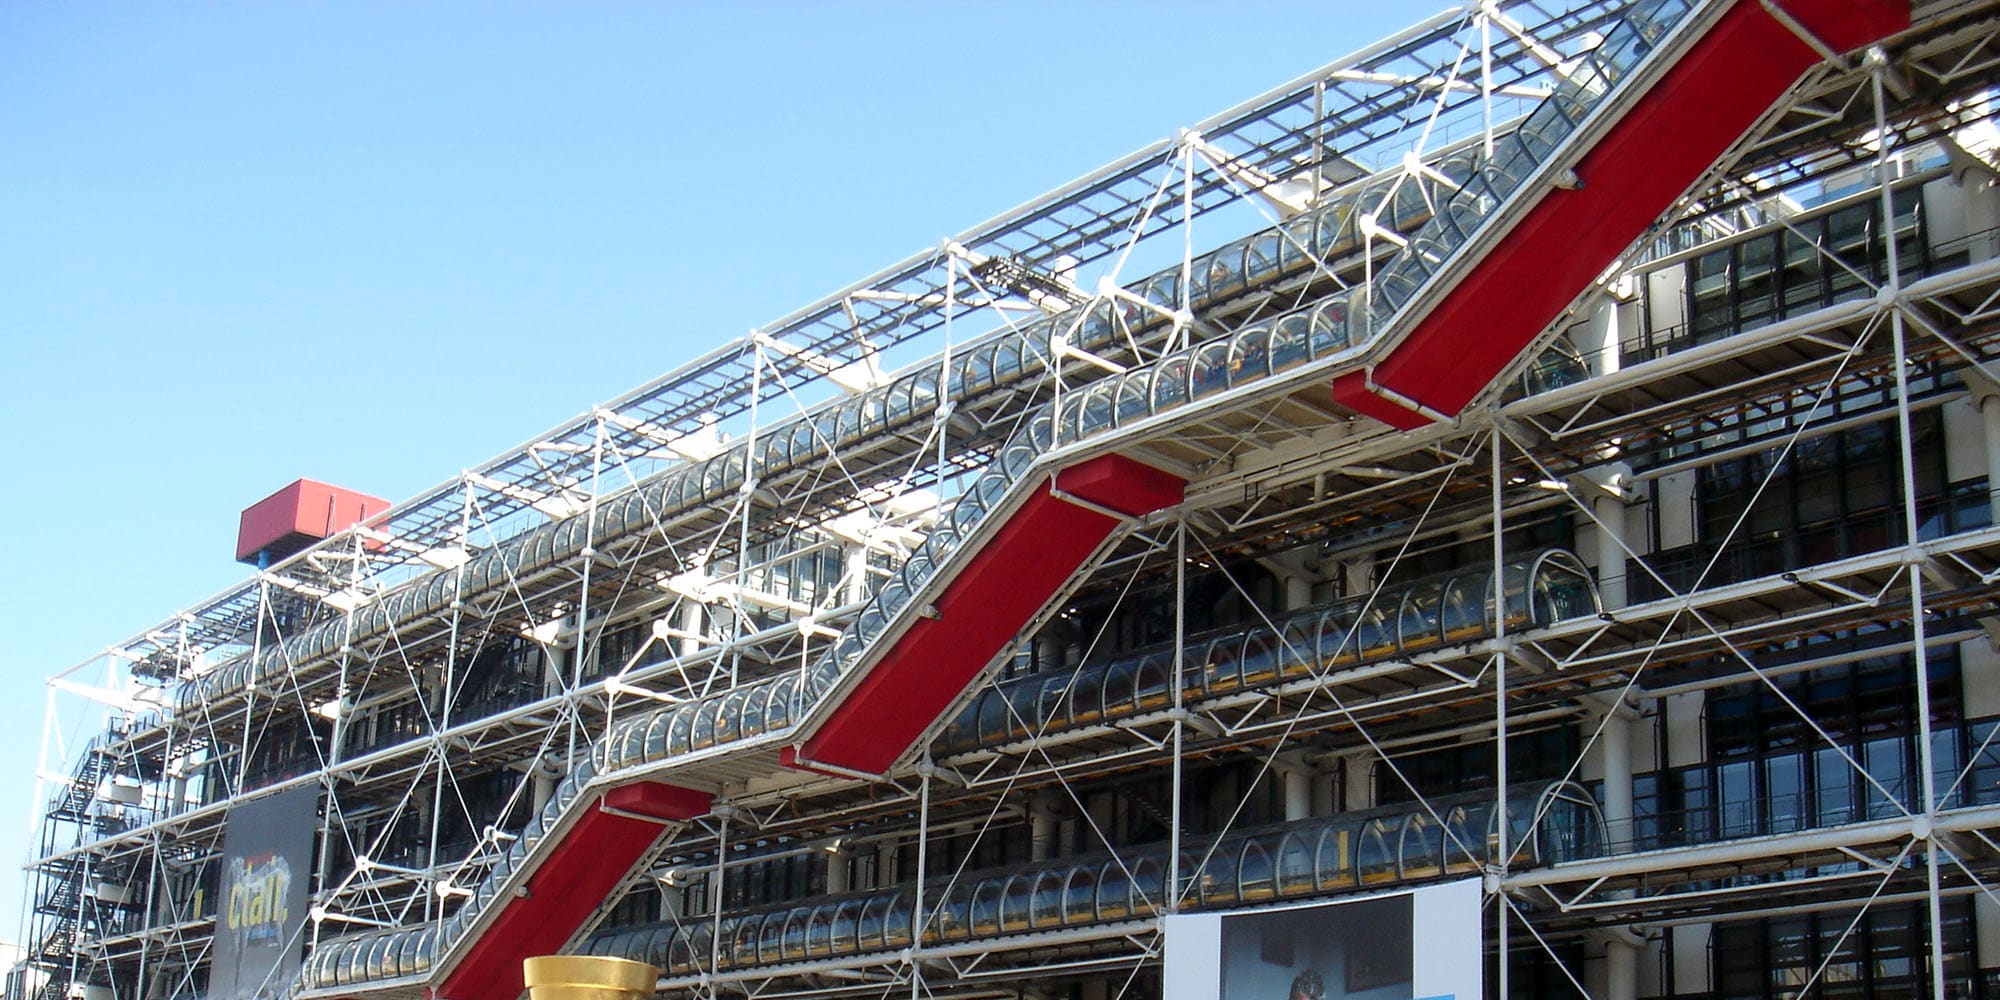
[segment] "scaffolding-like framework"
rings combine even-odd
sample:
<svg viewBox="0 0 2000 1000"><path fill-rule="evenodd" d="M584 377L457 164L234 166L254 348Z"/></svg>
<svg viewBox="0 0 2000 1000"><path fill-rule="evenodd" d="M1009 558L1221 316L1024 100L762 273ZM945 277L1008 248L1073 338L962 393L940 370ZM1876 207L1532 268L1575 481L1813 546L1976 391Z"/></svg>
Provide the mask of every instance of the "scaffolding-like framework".
<svg viewBox="0 0 2000 1000"><path fill-rule="evenodd" d="M1482 875L1489 993L1702 994L1663 970L1714 965L1682 930L1811 914L1832 928L1793 995L1834 981L1875 909L1916 904L1923 946L1907 979L1932 996L1996 994L1946 910L1972 898L2000 941L2000 749L1977 701L2000 567L1986 481L2000 484L2000 263L1996 265L1995 3L1931 2L1847 48L1841 4L1520 0L1453 9L1217 116L796 312L306 551L50 680L28 945L42 997L204 995L224 831L232 807L294 787L317 787L321 805L299 996L515 995L461 978L519 957L499 947L536 874L597 846L592 822L642 812L658 823L558 945L656 961L670 996L1156 994L1164 917ZM1576 196L1673 182L1613 250L1573 284L1519 292L1562 300L1511 343L1491 277ZM1728 67L1716 47L1778 37L1798 61L1689 176L1641 181L1612 157ZM1784 793L1771 775L1660 811L1669 770L1720 767L1708 707L1748 690L1798 739L1823 787ZM1861 745L1796 681L1885 656L1908 664L1903 729ZM1886 475L1874 501L1807 515L1806 455L1861 466L1864 431ZM982 593L1008 637L980 647L965 594ZM1770 490L1796 497L1777 528L1763 522ZM1064 557L1045 592L1022 584ZM67 732L87 704L94 736Z"/></svg>

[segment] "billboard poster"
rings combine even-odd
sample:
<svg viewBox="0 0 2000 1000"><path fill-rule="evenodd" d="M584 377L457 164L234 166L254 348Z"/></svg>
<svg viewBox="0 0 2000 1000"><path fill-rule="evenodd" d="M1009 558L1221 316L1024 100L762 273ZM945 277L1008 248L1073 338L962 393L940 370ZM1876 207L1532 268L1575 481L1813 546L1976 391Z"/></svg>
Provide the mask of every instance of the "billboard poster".
<svg viewBox="0 0 2000 1000"><path fill-rule="evenodd" d="M1165 1000L1475 1000L1483 996L1481 948L1481 887L1477 878L1405 891L1317 903L1233 912L1178 915L1167 919Z"/></svg>
<svg viewBox="0 0 2000 1000"><path fill-rule="evenodd" d="M208 996L217 1000L261 1000L284 995L299 969L307 910L313 838L316 825L318 786L304 785L233 807L227 815L216 918L216 933Z"/></svg>

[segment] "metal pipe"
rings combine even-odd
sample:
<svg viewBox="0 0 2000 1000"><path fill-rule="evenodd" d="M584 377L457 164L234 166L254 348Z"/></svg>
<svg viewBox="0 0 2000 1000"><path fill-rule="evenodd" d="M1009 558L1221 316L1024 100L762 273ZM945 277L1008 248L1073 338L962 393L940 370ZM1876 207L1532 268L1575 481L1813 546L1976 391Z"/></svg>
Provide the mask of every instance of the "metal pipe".
<svg viewBox="0 0 2000 1000"><path fill-rule="evenodd" d="M1922 817L1900 817L1808 831L1775 834L1695 847L1677 847L1556 865L1502 876L1502 886L1509 890L1565 884L1577 884L1699 866L1739 863L1798 853L1831 851L1929 836L1931 831L1960 832L1991 829L2000 825L2000 805L1941 812L1928 831Z"/></svg>

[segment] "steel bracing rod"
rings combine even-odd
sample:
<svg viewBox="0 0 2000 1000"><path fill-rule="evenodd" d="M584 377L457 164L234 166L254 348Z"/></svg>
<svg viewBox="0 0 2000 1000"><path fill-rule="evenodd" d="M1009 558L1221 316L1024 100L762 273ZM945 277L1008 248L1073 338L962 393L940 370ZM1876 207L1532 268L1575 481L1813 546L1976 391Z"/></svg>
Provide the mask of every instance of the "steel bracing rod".
<svg viewBox="0 0 2000 1000"><path fill-rule="evenodd" d="M562 949L564 953L576 953L582 950L601 924L627 896L642 886L653 886L661 892L661 910L666 911L665 885L660 884L659 861L669 850L682 846L680 837L694 827L687 823L663 824L664 832L633 866L617 886L606 895L570 936Z"/></svg>
<svg viewBox="0 0 2000 1000"><path fill-rule="evenodd" d="M810 428L813 439L817 445L826 449L827 457L840 483L846 487L847 495L865 497L875 492L876 487L863 483L831 440L824 437L819 421L809 421L804 425ZM909 456L909 466L901 478L900 484L882 497L884 503L907 489L907 485L925 461L925 450L920 444ZM794 393L791 387L780 382L783 395L792 402L802 416L810 411L810 407ZM751 489L742 492L744 511L747 515ZM1024 402L1021 412L1015 416L1016 421L1024 417L1028 407ZM1012 319L1002 314L1002 321L1012 331ZM815 478L813 490L816 494L823 488ZM940 430L939 447L942 456L944 439ZM945 467L940 466L940 476L949 478ZM935 418L932 422L933 429L939 426ZM940 382L941 393L946 383ZM746 473L753 470L746 464Z"/></svg>
<svg viewBox="0 0 2000 1000"><path fill-rule="evenodd" d="M1501 998L1510 996L1509 914L1513 903L1498 891L1511 866L1510 825L1508 817L1509 783L1507 688L1509 655L1503 651L1494 658L1495 806L1495 859L1485 880L1486 886L1497 899L1496 910L1497 938L1499 945L1497 987ZM1504 471L1501 428L1496 421L1489 435L1492 536L1492 601L1496 647L1507 642L1507 605L1504 538Z"/></svg>
<svg viewBox="0 0 2000 1000"><path fill-rule="evenodd" d="M1798 996L1806 996L1823 976L1833 961L1864 920L1870 908L1888 887L1899 865L1907 856L1912 845L1907 845L1898 855L1894 864L1885 865L1884 875L1868 898L1855 911L1854 915L1831 945L1825 949L1827 954L1797 991ZM1941 996L1944 973L1942 965L1933 964L1930 972ZM1934 877L1926 895L1935 904L1939 896ZM1935 853L1935 843L1927 842L1930 852ZM1933 962L1938 959L1934 953Z"/></svg>
<svg viewBox="0 0 2000 1000"><path fill-rule="evenodd" d="M1754 677L1769 689L1826 743L1826 748L1832 750L1868 784L1906 816L1914 816L1897 796L1856 760L1850 752L1824 730L1820 723L1749 656L1725 634L1724 628L1698 610L1687 608L1686 613ZM1663 646L1657 640L1633 669L1614 699L1614 704L1620 703L1637 688L1637 680ZM1608 722L1608 718L1601 722L1584 747L1585 751L1599 738ZM1574 775L1581 762L1579 757L1566 775L1566 780ZM1546 811L1546 807L1537 809L1534 822L1539 823ZM1795 617L1789 620L1795 623L1802 619ZM1671 629L1671 618L1666 627Z"/></svg>
<svg viewBox="0 0 2000 1000"><path fill-rule="evenodd" d="M1891 564L1896 564L1896 562L1900 562L1900 560L1892 560ZM1948 636L1941 636L1937 639L1942 641L1942 638L1948 638ZM1876 560L1876 562L1880 562L1880 560ZM1512 718L1512 716L1509 717Z"/></svg>
<svg viewBox="0 0 2000 1000"><path fill-rule="evenodd" d="M2000 904L2000 894L1965 863L1955 845L1947 844L1946 857L1971 883L1971 889L1992 903ZM1986 831L1971 831L1970 836L1977 838L1978 843L1974 846L1975 850L1993 851L1996 845L1991 835ZM1928 895L1932 890L1927 886L1925 891ZM1945 890L1937 890L1941 895Z"/></svg>
<svg viewBox="0 0 2000 1000"><path fill-rule="evenodd" d="M1908 567L1912 637L1914 643L1918 736L1917 756L1922 803L1920 815L1925 826L1935 825L1937 816L1933 754L1929 654L1925 638L1924 576L1914 563ZM1913 440L1908 387L1906 334L1903 309L1896 308L1890 314L1896 392L1898 443L1905 540L1914 543L1919 536ZM1935 840L1925 836L1925 861L1928 897L1930 972L1932 1000L1945 1000L1944 940L1938 851ZM1892 302L1901 293L1901 274L1899 244L1891 185L1890 143L1878 142L1876 173L1886 251L1888 295ZM1876 136L1887 136L1887 112L1884 80L1888 58L1880 48L1871 48L1866 56L1875 108Z"/></svg>
<svg viewBox="0 0 2000 1000"><path fill-rule="evenodd" d="M1379 696L1363 703L1343 702L1329 696L1337 705L1258 723L1227 726L1214 721L1213 710L1189 711L1188 720L1210 719L1221 742L1204 743L1204 750L1220 746L1245 747L1270 741L1274 732L1288 731L1301 725L1335 722L1361 723L1383 710L1414 705L1437 706L1440 695L1475 690L1484 682L1485 669L1476 674L1452 680L1448 685L1414 689L1404 693ZM1087 727L1079 732L1091 737L1118 734L1135 741L1129 747L1056 763L1047 750L1059 742L1053 739L1030 741L1027 753L1050 761L1049 767L1011 772L1007 779L1073 777L1105 772L1129 761L1141 759L1169 750L1170 737L1151 738L1142 727L1172 722L1170 707L1114 726ZM1006 753L987 753L960 759L960 764L981 764L967 779L968 787L988 787L1004 779L987 776L1000 764L1016 758ZM1346 673L1332 679L1342 684L1394 675L1415 669L1411 662L1393 661L1383 665L1384 669ZM1560 707L1515 716L1515 722L1538 722L1575 715L1580 709ZM1374 740L1380 756L1388 756L1387 751L1426 742L1421 736ZM1286 686L1271 693L1283 695L1315 693L1334 685L1305 683ZM1243 694L1220 700L1225 708L1266 701L1256 694ZM1464 735L1474 729L1457 729L1452 735ZM1478 723L1475 730L1483 732L1491 725Z"/></svg>
<svg viewBox="0 0 2000 1000"><path fill-rule="evenodd" d="M731 657L745 644L756 645L789 635L795 626L803 641L820 621L841 620L859 610L863 604L852 602L842 607L816 606L787 625L761 631L736 641L717 636L683 636L683 647L674 659L675 670L685 673L686 667L697 662L709 662L712 668L709 679L699 686L704 692L714 681L725 657ZM677 565L694 567L698 571L715 560L724 532L720 526L714 530L705 548L690 556L681 556L675 544L675 533L662 523L660 514L648 501L645 511L654 531L661 536L664 549ZM643 618L651 606L650 602L642 602L638 607L621 611L615 619L608 617L598 626L601 635L616 622ZM821 548L837 544L828 538L772 558L771 564L809 556ZM667 612L670 617L680 612L684 602L693 600L688 594L676 593ZM641 677L628 666L615 680L621 685ZM686 648L691 641L706 641L707 647L698 651ZM838 588L815 600L831 603L838 594ZM634 558L626 579L638 571L641 560ZM652 675L664 676L665 671L653 670ZM641 651L634 651L633 658L635 664Z"/></svg>
<svg viewBox="0 0 2000 1000"><path fill-rule="evenodd" d="M1561 426L1551 428L1537 417L1557 411L1570 400L1526 400L1508 409L1512 418L1524 421L1555 441L1576 438L1585 440L1637 425L1649 414L1671 417L1682 412L1664 404L1650 404L1640 409L1605 416L1592 425L1580 425L1579 421L1603 400L1621 391L1628 392L1660 379L1701 370L1703 360L1710 363L1749 355L1762 348L1781 344L1814 345L1859 355L1866 342L1843 346L1820 337L1818 330L1833 331L1858 320L1866 320L1866 334L1885 324L1889 310L1909 317L1907 305L1884 308L1880 300L1849 303L1718 342L1636 365L1609 377L1608 384L1589 386L1589 396ZM1709 388L1693 398L1723 401L1739 397L1746 386L1771 382L1780 389L1788 378L1806 375L1840 358L1838 352L1762 373L1755 382ZM1763 449L1759 442L1751 441L1734 449L1647 470L1636 478L1653 479L1714 460L1718 456L1734 457ZM1947 335L1937 334L1933 339L1977 365L1988 361ZM1822 428L1836 426L1848 417L1820 422ZM1919 405L1935 405L1942 400L1932 396ZM1989 266L1975 265L1989 275L1996 270ZM1960 278L1959 271L1940 278ZM1730 343L1741 337L1743 344Z"/></svg>
<svg viewBox="0 0 2000 1000"><path fill-rule="evenodd" d="M1778 460L1773 462L1732 524L1717 543L1715 552L1682 597L1698 592L1731 543L1741 531L1756 503L1784 467L1786 458L1813 421L1813 417L1828 399L1856 352L1847 352L1806 411L1807 415L1780 446ZM1817 720L1771 679L1763 675L1755 663L1729 643L1718 628L1699 611L1689 606L1685 612L1718 640L1723 642L1746 668L1756 675L1859 774L1892 802L1897 800L1820 726ZM1633 551L1620 532L1612 532L1582 500L1572 495L1572 499L1603 535L1611 538L1624 552L1629 564L1635 563L1645 570L1661 588L1671 594L1677 592L1645 557ZM1668 637L1681 616L1677 609L1661 627L1659 638L1626 680L1615 698L1619 703L1636 688L1645 667ZM1582 749L1586 754L1611 721L1608 716L1602 720ZM1551 474L1529 450L1516 442L1517 448L1544 476ZM1583 761L1580 755L1565 775L1565 780L1572 778ZM1910 517L1914 519L1914 502L1908 504ZM1907 405L1907 396L1898 397ZM1909 537L1916 538L1913 528Z"/></svg>
<svg viewBox="0 0 2000 1000"><path fill-rule="evenodd" d="M1508 927L1510 913L1520 918L1520 924L1544 952L1551 958L1552 962L1579 996L1590 1000L1591 994L1559 954L1525 914L1520 912L1515 901L1505 893L1495 893L1498 916L1498 986L1503 991L1508 988L1511 951ZM1499 996L1506 997L1508 993L1502 992Z"/></svg>
<svg viewBox="0 0 2000 1000"><path fill-rule="evenodd" d="M1823 343L1818 337L1858 320L1866 322L1863 338L1828 355L1799 361L1777 370L1759 373L1755 383L1780 382L1787 377L1807 375L1831 362L1847 364L1880 319L1879 304L1867 300L1840 305L1632 366L1503 406L1504 417L1529 423L1556 444L1572 439L1593 440L1656 414L1665 418L1683 417L1690 412L1685 407L1707 401L1724 402L1741 396L1744 385L1718 386L1685 396L1679 408L1663 402L1628 412L1611 414L1590 425L1577 422L1607 396L1623 391L1629 392L1673 376L1700 371L1721 362L1752 355L1771 346L1802 342ZM1534 418L1572 406L1578 411L1560 425L1551 428ZM1567 388L1582 388L1584 392L1567 392Z"/></svg>
<svg viewBox="0 0 2000 1000"><path fill-rule="evenodd" d="M439 742L458 746L491 724L534 719L560 704L561 695L551 695L500 715L446 725L444 720L427 716L429 734L355 758L351 758L330 769L330 773L347 777L361 777L382 764L406 755L414 748L429 749ZM191 823L220 819L231 803L226 798L176 815L160 817L134 830L78 845L77 850L102 848L125 837L158 829L179 828ZM273 793L305 783L323 780L316 773L269 783L259 791ZM754 640L766 640L799 633L794 623L774 627L749 637ZM835 614L846 615L859 610L859 604L833 610ZM70 855L64 851L45 856L44 861L59 860ZM672 663L657 664L651 669L657 673L672 669ZM633 674L634 679L646 681L651 674ZM700 656L711 657L716 653L711 649Z"/></svg>
<svg viewBox="0 0 2000 1000"><path fill-rule="evenodd" d="M1180 860L1183 825L1185 713L1185 689L1184 685L1186 634L1187 540L1188 526L1185 511L1177 511L1175 519L1174 623L1171 690L1174 713L1171 726L1172 768L1171 829L1169 833L1168 866L1164 913L1170 915L1178 913L1183 891L1181 881Z"/></svg>
<svg viewBox="0 0 2000 1000"><path fill-rule="evenodd" d="M1913 652L1915 643L1905 640L1863 647L1838 654L1787 663L1781 666L1760 666L1761 674L1771 679L1793 676L1829 667L1848 665L1875 657L1907 655ZM1640 687L1633 690L1632 696L1635 700L1656 701L1678 695L1711 690L1741 683L1740 675L1725 675L1653 687ZM1926 642L1932 646L1943 647L1982 637L1986 634L1982 628L1961 626L1942 632L1926 632ZM1940 799L1948 799L1958 789L1954 786L1939 793ZM1730 630L1729 635L1733 639L1736 633Z"/></svg>
<svg viewBox="0 0 2000 1000"><path fill-rule="evenodd" d="M1991 550L2000 543L2000 525L1969 530L1905 546L1884 549L1789 573L1779 573L1626 607L1615 619L1617 623L1636 624L1693 610L1718 607L1737 600L1754 599L1803 585L1823 586L1826 582L1853 577L1864 581L1868 574L1894 569L1909 561L1925 561L1946 558L1962 561L1964 552ZM1595 654L1588 647L1609 628L1604 621L1581 618L1553 624L1540 630L1542 641L1584 639L1577 652L1559 661L1567 668L1600 667L1634 656L1629 648ZM1835 587L1830 591L1846 598L1855 609L1880 606L1881 600L1864 595L1857 599ZM1650 644L1645 648L1669 649L1709 640L1702 638ZM1786 621L1810 620L1826 613L1803 612L1787 616ZM1744 631L1768 630L1772 622L1747 625ZM1991 584L1996 577L1990 573L1978 576L1979 584Z"/></svg>
<svg viewBox="0 0 2000 1000"><path fill-rule="evenodd" d="M1896 366L1899 386L1898 399L1900 406L1900 418L1899 423L1904 454L1903 466L1905 474L1904 490L1905 496L1905 513L1910 522L1915 520L1915 494L1912 470L1913 466L1909 458L1910 443L1908 418L1909 410L1907 383L1904 374L1902 343L1900 335L1900 315L1891 318L1896 325ZM1933 969L1941 968L1941 958L1936 953L1941 947L1937 901L1936 850L1935 844L1931 844L1927 851L1931 863L1927 865L1931 890L1928 894L1931 903L1933 926L1932 942L1933 948ZM1923 720L1920 724L1924 734L1919 738L1925 748L1920 757L1923 762L1920 766L1924 773L1926 815L1934 814L1936 801L1934 791L1931 787L1931 768L1928 732L1928 705L1919 710ZM1920 622L1924 614L1921 595L1921 575L1913 563L1908 570L1912 578L1912 617ZM1927 676L1920 666L1919 673L1919 684L1924 693L1919 699L1927 703ZM1912 522L1905 526L1907 536L1914 539L1916 535L1916 527ZM1586 514L1596 520L1594 512L1579 502ZM1942 990L1942 978L1935 980L1937 990ZM1495 474L1497 485L1499 469L1496 456ZM1925 645L1920 639L1915 645L1921 651ZM1628 689L1637 678L1637 672L1627 684ZM1756 667L1746 659L1745 664L1755 671ZM1863 770L1850 759L1849 763L1859 770ZM1897 269L1892 262L1891 275L1895 274ZM1599 529L1604 531L1604 526L1599 522ZM1504 764L1501 772L1504 781ZM1591 742L1595 742L1596 737L1594 733ZM1504 719L1504 704L1501 709ZM1586 753L1590 744L1586 744ZM1920 664L1926 661L1919 659Z"/></svg>
<svg viewBox="0 0 2000 1000"><path fill-rule="evenodd" d="M1029 734L1030 753L1022 755L1006 780L975 841L984 836L1018 782L1035 777L1051 777L1076 808L1077 814L1145 901L1159 910L1162 905L1138 888L1140 883L1111 837L1100 827L1048 749L1047 738L1051 719L1023 719L1010 699L1002 702L1012 720ZM1139 581L1143 566L1133 565L1105 617L1079 656L1079 662L1087 660L1112 630L1112 619ZM1115 531L1072 578L1075 582L1094 575L1092 567L1102 568L1103 556L1114 550L1132 530ZM1034 635L1036 628L1067 601L1068 593L1061 593L1047 604L1048 609L1023 634ZM968 790L993 780L981 774L968 776L952 771ZM945 890L955 887L973 858L969 850L954 872ZM1028 765L1033 756L1039 756L1048 766L1046 770L1029 772ZM1080 674L1073 672L1063 691L1066 699L1074 690ZM1164 743L1149 743L1147 749L1153 752L1168 749ZM987 763L989 771L1006 758L995 756ZM1178 529L1185 522L1177 516L1172 524ZM1185 538L1181 531L1175 530L1176 539ZM977 690L977 684L967 690Z"/></svg>
<svg viewBox="0 0 2000 1000"><path fill-rule="evenodd" d="M1350 285L1327 260L1312 248L1306 245L1282 225L1283 220L1249 189L1231 168L1240 164L1236 159L1201 138L1198 133L1189 132L1184 139L1241 199L1252 206L1266 225L1277 232L1281 243L1287 250L1305 257L1311 265L1314 278L1323 278L1333 283L1337 289L1346 290ZM1315 178L1314 189L1318 191L1322 182Z"/></svg>
<svg viewBox="0 0 2000 1000"><path fill-rule="evenodd" d="M1406 775L1360 717L1328 686L1324 688L1340 719L1346 721L1412 796L1413 800L1444 833L1447 838L1470 856L1476 856L1472 845L1466 844L1450 828L1429 798ZM1261 778L1272 769L1280 752L1299 726L1309 718L1309 702L1303 701L1289 718L1279 724L1279 732L1261 758L1257 777ZM1307 659L1304 651L1295 648L1279 626L1256 603L1253 598L1232 575L1225 572L1224 577L1248 607L1253 609L1265 627L1277 637L1281 649L1303 661ZM1423 530L1431 511L1428 507L1414 522L1396 553L1382 572L1368 603L1372 603L1387 591L1396 567L1407 553L1413 539ZM1220 836L1228 833L1249 803L1253 791L1245 790L1200 862L1203 867L1221 846ZM1459 687L1470 689L1477 680L1446 673ZM1432 498L1433 507L1442 496L1450 481L1448 475ZM1218 565L1222 565L1221 557L1202 542L1203 552ZM1435 692L1412 692L1412 700L1424 700L1434 696Z"/></svg>
<svg viewBox="0 0 2000 1000"><path fill-rule="evenodd" d="M1910 460L1910 433L1908 397L1904 375L1904 347L1902 343L1902 328L1900 310L1892 310L1892 324L1896 338L1896 379L1898 383L1898 407L1900 411L1900 443L1902 447L1902 467L1904 471L1904 513L1906 517L1906 533L1913 541L1916 536L1916 509L1913 466ZM1940 973L1934 982L1934 989L1942 991L1942 959L1938 954L1942 944L1936 887L1936 848L1928 847L1928 877L1930 881L1930 903L1932 907L1932 968L1938 968ZM1924 774L1924 793L1926 818L1936 810L1936 798L1932 784L1930 757L1930 741L1928 737L1928 704L1920 709L1920 724L1922 749L1920 769ZM1922 607L1922 577L1913 563L1909 568L1912 592L1912 616L1921 629L1925 611ZM1925 688L1919 699L1928 702L1928 686L1922 665L1928 659L1924 653L1926 646L1922 640L1922 632L1917 632L1921 639L1913 645L1918 649L1920 669L1920 688ZM1894 262L1894 234L1892 234L1890 280L1895 281L1900 269ZM1888 198L1888 188L1879 188L1885 203ZM1753 671L1757 667L1745 660ZM1884 203L1884 213L1889 208ZM1862 770L1857 763L1856 770Z"/></svg>
<svg viewBox="0 0 2000 1000"><path fill-rule="evenodd" d="M590 472L591 482L585 514L584 546L581 552L576 591L574 618L577 624L577 639L569 649L570 669L568 675L561 678L563 705L564 760L576 761L579 739L584 737L583 722L577 703L577 692L583 688L586 649L581 639L590 617L593 574L598 560L596 547L597 505L601 493L604 449L605 423L601 418L594 422L592 439ZM755 432L755 400L753 395L752 432L753 443ZM521 784L525 785L533 779L524 773ZM609 724L609 711L607 707L607 729Z"/></svg>
<svg viewBox="0 0 2000 1000"><path fill-rule="evenodd" d="M2000 828L2000 806L1979 806L1937 811L1935 821L1927 823L1922 817L1897 817L1717 842L1698 846L1666 848L1549 865L1509 873L1501 886L1508 891L1573 885L1804 855L1862 849L1874 845L1926 839L1940 833L1976 833Z"/></svg>
<svg viewBox="0 0 2000 1000"><path fill-rule="evenodd" d="M1631 888L1606 889L1608 879L1598 879L1572 892L1557 893L1553 886L1536 887L1564 916L1598 917L1603 915L1626 916L1657 913L1665 903L1683 907L1715 904L1774 892L1774 882L1754 881L1670 891L1648 884L1648 894L1640 896ZM1779 885L1787 892L1796 892L1802 887L1843 886L1858 879L1885 873L1893 875L1907 860L1917 841L1904 842L1894 857L1884 860L1878 851L1873 853L1851 848L1840 848L1828 853L1838 855L1840 868L1858 865L1859 869L1841 870L1785 879ZM1682 873L1670 872L1647 875L1665 885L1682 884L1669 881ZM1609 898L1589 902L1591 896L1601 894ZM1688 878L1683 880L1699 886L1701 879ZM1768 864L1770 858L1759 859Z"/></svg>

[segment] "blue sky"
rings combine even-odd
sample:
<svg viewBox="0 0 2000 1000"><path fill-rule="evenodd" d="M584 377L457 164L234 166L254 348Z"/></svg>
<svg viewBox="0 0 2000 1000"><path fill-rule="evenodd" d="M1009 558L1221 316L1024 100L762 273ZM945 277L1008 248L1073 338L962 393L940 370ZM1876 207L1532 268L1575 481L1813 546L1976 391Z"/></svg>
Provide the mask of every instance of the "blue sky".
<svg viewBox="0 0 2000 1000"><path fill-rule="evenodd" d="M42 727L45 678L246 577L231 560L238 511L301 475L401 500L708 349L1141 146L1330 61L1447 5L1423 0L1198 5L1185 3L833 4L83 4L28 0L0 6L0 408L13 459L0 498L0 626L10 638L0 717L19 750L0 774L0 801L18 812L0 827L0 860L27 857L34 800L32 743ZM15 939L23 880L0 872L0 939Z"/></svg>

